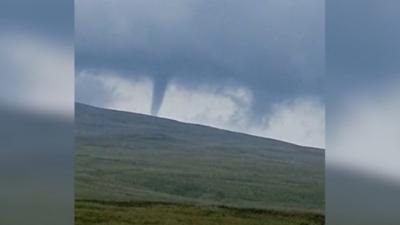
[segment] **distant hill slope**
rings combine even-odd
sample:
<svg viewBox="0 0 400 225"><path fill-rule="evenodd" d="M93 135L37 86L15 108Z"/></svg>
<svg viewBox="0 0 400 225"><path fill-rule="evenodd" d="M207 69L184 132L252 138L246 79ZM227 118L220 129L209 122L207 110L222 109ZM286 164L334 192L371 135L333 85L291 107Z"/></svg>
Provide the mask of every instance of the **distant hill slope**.
<svg viewBox="0 0 400 225"><path fill-rule="evenodd" d="M224 205L238 207L256 208L295 209L319 211L324 210L324 150L299 146L281 141L253 136L199 125L183 123L177 121L132 113L103 109L76 103L76 199L83 199L113 201L161 201L191 203L209 205Z"/></svg>

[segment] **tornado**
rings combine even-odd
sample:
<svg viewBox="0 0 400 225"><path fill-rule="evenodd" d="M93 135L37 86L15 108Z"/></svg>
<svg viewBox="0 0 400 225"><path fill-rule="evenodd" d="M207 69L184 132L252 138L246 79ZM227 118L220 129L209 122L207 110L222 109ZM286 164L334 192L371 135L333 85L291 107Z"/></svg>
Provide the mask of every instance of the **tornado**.
<svg viewBox="0 0 400 225"><path fill-rule="evenodd" d="M153 87L152 100L151 111L151 115L156 116L157 116L162 105L168 81L164 78L154 78L153 81Z"/></svg>

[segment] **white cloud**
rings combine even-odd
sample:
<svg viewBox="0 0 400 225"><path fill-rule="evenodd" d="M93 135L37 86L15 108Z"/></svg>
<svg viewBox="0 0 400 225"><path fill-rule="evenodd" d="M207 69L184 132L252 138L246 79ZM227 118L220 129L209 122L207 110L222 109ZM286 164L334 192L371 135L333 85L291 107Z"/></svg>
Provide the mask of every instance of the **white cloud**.
<svg viewBox="0 0 400 225"><path fill-rule="evenodd" d="M262 124L258 127L252 128L250 132L256 135L274 138L283 140L302 145L320 147L325 148L325 109L323 104L318 99L308 98L299 98L291 101L287 101L277 104L274 106L271 114L264 117Z"/></svg>
<svg viewBox="0 0 400 225"><path fill-rule="evenodd" d="M94 75L87 72L83 72L77 75L76 82L78 101L105 108L127 111L146 114L150 113L152 94L152 84L150 80L142 78L134 79L128 79L116 76L112 74L98 74Z"/></svg>
<svg viewBox="0 0 400 225"><path fill-rule="evenodd" d="M73 117L74 87L74 58L73 47L58 43L55 41L33 33L7 32L0 37L0 47L2 50L0 54L2 73L0 77L0 102L9 107L15 107L30 111L37 111L43 113L50 113L69 117Z"/></svg>
<svg viewBox="0 0 400 225"><path fill-rule="evenodd" d="M319 100L311 98L301 98L283 102L274 105L271 114L265 115L261 123L257 124L251 123L250 115L253 97L250 90L240 87L220 87L204 86L188 88L175 82L169 82L158 116L186 122L206 125L266 137L274 138L303 145L321 147L325 147L325 117L324 106ZM77 75L77 90L79 99L86 103L107 108L146 114L150 114L152 95L152 81L143 78L129 79L110 74L92 74L83 72ZM84 96L94 96L94 99ZM99 103L97 99L104 99Z"/></svg>
<svg viewBox="0 0 400 225"><path fill-rule="evenodd" d="M356 93L347 99L347 102L341 106L342 110L337 119L331 127L331 132L328 137L328 143L329 151L327 154L327 165L339 168L344 168L370 174L382 178L382 176L400 183L400 162L399 164L400 153L399 149L400 143L400 120L398 116L400 115L400 83L395 81L390 84L387 83L381 87L375 90L370 89Z"/></svg>
<svg viewBox="0 0 400 225"><path fill-rule="evenodd" d="M203 124L226 129L235 130L244 130L246 110L250 107L252 98L250 92L243 88L238 88L234 89L230 88L225 88L221 93L217 93L215 88L210 87L206 87L194 89L188 89L182 86L173 83L168 86L160 112L160 116L179 120L187 122Z"/></svg>

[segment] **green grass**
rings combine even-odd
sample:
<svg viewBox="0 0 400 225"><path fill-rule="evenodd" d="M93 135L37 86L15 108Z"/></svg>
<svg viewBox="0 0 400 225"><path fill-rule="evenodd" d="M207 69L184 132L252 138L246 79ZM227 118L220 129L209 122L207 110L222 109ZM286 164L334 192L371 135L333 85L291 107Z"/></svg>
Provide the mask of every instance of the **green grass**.
<svg viewBox="0 0 400 225"><path fill-rule="evenodd" d="M257 137L218 129L136 114L100 109L78 104L76 108L76 133L75 178L77 224L142 224L178 224L233 225L284 224L311 225L320 224L324 208L324 150L305 147L270 139ZM156 204L140 202L165 202ZM304 213L286 213L292 211ZM96 200L91 202L82 200Z"/></svg>
<svg viewBox="0 0 400 225"><path fill-rule="evenodd" d="M78 144L75 163L76 167L76 198L81 199L92 199L112 201L161 201L208 204L221 204L234 207L255 208L283 208L302 209L322 211L324 206L323 171L316 165L307 162L286 160L284 153L255 152L251 153L235 153L236 150L216 152L212 149L204 149L197 151L182 149L143 149L134 147L129 149L118 146L114 147Z"/></svg>
<svg viewBox="0 0 400 225"><path fill-rule="evenodd" d="M179 204L153 203L145 202L112 202L90 201L76 201L76 225L128 225L188 225L320 225L324 224L324 216L319 214L292 212L286 212L250 209L239 209L223 207L199 206L194 206Z"/></svg>

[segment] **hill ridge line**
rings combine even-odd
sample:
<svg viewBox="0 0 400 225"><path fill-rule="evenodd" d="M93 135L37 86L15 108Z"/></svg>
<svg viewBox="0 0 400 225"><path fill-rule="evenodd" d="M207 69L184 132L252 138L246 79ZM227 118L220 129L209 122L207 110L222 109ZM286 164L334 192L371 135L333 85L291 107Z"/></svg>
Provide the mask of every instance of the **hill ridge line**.
<svg viewBox="0 0 400 225"><path fill-rule="evenodd" d="M292 145L297 147L304 148L309 150L322 151L326 151L324 150L326 149L317 147L301 145L282 140L266 137L259 136L242 132L229 130L208 125L193 123L180 121L178 120L169 118L154 116L142 113L133 112L122 110L105 108L88 104L79 102L75 102L75 112L76 110L76 106L80 106L89 108L93 108L99 110L108 111L118 113L128 114L148 118L165 121L173 122L185 125L188 125L217 130L233 134L246 136L249 137L266 140L277 142L285 144Z"/></svg>

